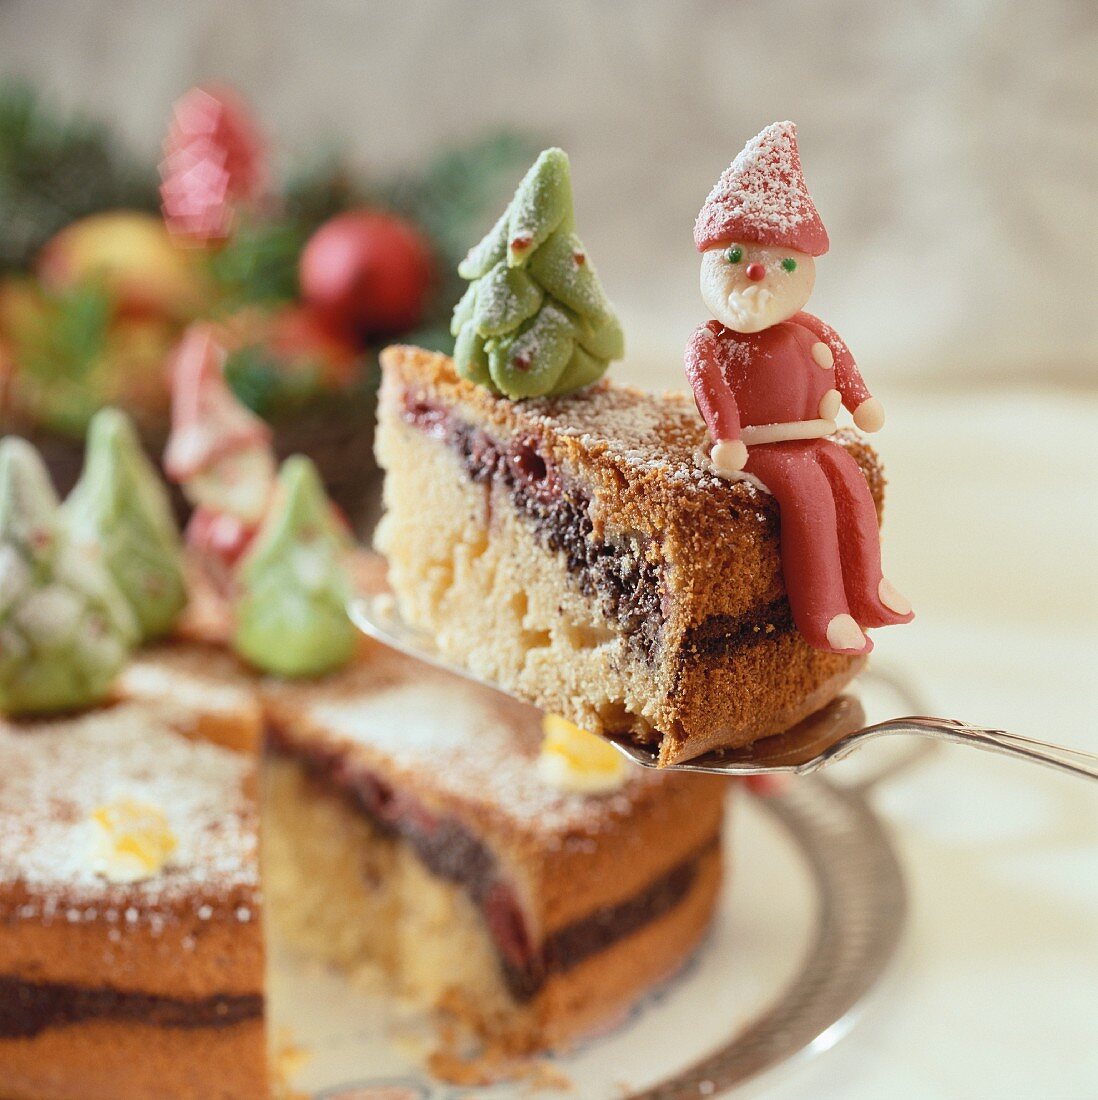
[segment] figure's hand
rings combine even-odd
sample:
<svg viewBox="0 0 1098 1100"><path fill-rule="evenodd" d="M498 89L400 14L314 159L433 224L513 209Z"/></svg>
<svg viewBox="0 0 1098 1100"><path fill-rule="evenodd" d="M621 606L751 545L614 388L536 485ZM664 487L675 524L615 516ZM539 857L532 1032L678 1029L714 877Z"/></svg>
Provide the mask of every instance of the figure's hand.
<svg viewBox="0 0 1098 1100"><path fill-rule="evenodd" d="M853 414L854 423L859 429L868 433L878 432L884 426L885 418L883 406L878 399L871 397L866 399L858 405Z"/></svg>
<svg viewBox="0 0 1098 1100"><path fill-rule="evenodd" d="M746 445L740 440L721 440L714 445L710 453L711 461L715 470L720 477L731 478L744 469L748 455Z"/></svg>

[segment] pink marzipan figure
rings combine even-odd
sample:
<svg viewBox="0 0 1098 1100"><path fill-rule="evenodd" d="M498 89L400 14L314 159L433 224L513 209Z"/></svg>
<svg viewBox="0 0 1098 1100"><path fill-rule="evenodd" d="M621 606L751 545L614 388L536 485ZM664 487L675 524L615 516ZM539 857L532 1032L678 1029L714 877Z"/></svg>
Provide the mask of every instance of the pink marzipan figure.
<svg viewBox="0 0 1098 1100"><path fill-rule="evenodd" d="M748 478L770 491L780 506L783 576L796 627L813 647L845 653L867 653L873 646L863 630L912 620L911 604L882 576L877 515L867 482L855 460L828 436L835 432L840 407L847 408L859 429L874 433L884 425L884 408L870 393L847 346L833 329L803 309L815 284L815 257L828 252L829 239L802 175L793 122L773 123L750 141L723 174L699 213L693 234L701 257L701 293L714 318L694 331L684 355L685 371L713 442L710 457L715 472L726 479Z"/></svg>
<svg viewBox="0 0 1098 1100"><path fill-rule="evenodd" d="M268 425L238 401L225 381L223 370L226 353L210 326L199 323L189 327L176 353L172 369L171 429L164 457L165 470L195 508L187 529L187 541L228 571L243 553L265 514L274 488L276 464Z"/></svg>

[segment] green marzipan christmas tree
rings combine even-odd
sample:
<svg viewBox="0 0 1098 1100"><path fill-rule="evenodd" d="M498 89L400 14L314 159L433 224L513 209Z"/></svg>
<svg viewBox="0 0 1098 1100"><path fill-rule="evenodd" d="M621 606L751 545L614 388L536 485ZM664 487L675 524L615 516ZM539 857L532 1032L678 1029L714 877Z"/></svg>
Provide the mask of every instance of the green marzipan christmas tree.
<svg viewBox="0 0 1098 1100"><path fill-rule="evenodd" d="M30 444L12 435L0 441L0 711L12 714L61 712L101 702L137 639L137 627L129 608L103 565L74 544L60 518L58 501L42 459Z"/></svg>
<svg viewBox="0 0 1098 1100"><path fill-rule="evenodd" d="M573 201L568 158L559 148L544 151L524 178L504 214L482 241L470 251L457 270L471 284L453 312L451 331L456 338L455 361L460 375L514 399L567 393L587 385L603 375L610 361L624 354L622 330L574 228Z"/></svg>
<svg viewBox="0 0 1098 1100"><path fill-rule="evenodd" d="M118 409L108 408L97 413L90 423L83 474L62 508L74 541L91 554L98 554L132 609L144 640L160 637L169 630L187 600L180 539L164 485L145 453L130 420Z"/></svg>
<svg viewBox="0 0 1098 1100"><path fill-rule="evenodd" d="M344 665L354 653L357 633L346 612L352 588L344 558L350 545L347 533L338 525L314 464L300 455L288 459L280 470L275 500L238 572L241 594L236 607L235 649L252 665L277 675L290 677L319 675Z"/></svg>

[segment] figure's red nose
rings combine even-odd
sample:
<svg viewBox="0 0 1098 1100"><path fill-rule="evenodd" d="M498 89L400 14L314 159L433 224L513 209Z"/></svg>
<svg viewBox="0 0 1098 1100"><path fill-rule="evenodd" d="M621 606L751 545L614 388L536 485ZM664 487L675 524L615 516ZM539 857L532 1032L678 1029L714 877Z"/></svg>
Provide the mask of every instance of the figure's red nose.
<svg viewBox="0 0 1098 1100"><path fill-rule="evenodd" d="M754 282L761 281L765 276L766 272L764 264L756 262L748 264L745 270L745 274L748 279Z"/></svg>

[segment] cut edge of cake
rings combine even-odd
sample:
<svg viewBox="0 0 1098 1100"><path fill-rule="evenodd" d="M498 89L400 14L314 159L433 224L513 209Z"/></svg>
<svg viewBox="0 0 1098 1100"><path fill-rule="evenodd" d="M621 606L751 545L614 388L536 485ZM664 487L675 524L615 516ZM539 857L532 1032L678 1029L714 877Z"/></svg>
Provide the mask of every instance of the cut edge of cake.
<svg viewBox="0 0 1098 1100"><path fill-rule="evenodd" d="M406 658L379 649L370 662L300 691L275 683L264 687L275 752L266 779L273 812L266 821L266 880L271 916L294 944L347 970L458 1019L495 1048L520 1053L563 1047L618 1020L644 992L682 966L708 927L721 880L721 824L728 783L708 777L630 771L623 790L596 797L553 791L538 778L536 760L541 718L535 710L437 672L425 674ZM385 732L400 714L402 737ZM339 882L338 889L318 890L317 879Z"/></svg>

